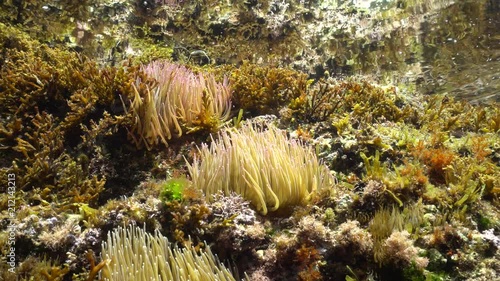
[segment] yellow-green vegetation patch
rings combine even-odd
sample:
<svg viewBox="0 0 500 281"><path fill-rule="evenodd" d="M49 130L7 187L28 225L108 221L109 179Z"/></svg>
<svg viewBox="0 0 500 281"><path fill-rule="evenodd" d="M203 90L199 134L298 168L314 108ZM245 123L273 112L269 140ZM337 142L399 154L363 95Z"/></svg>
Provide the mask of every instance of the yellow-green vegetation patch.
<svg viewBox="0 0 500 281"><path fill-rule="evenodd" d="M95 204L99 195L103 191L108 172L97 173L88 167L105 158L102 148L96 147L96 143L104 137L116 132L127 123L127 115L117 108L121 97L128 97L132 92L131 83L136 75L132 66L127 73L123 68L107 67L99 67L96 62L84 56L63 48L53 48L34 40L10 27L1 25L0 42L3 48L0 87L1 118L0 123L0 141L6 149L2 151L2 156L13 166L0 168L1 175L6 177L6 173L16 173L18 190L29 193L22 197L22 202L44 202L66 208L73 203Z"/></svg>
<svg viewBox="0 0 500 281"><path fill-rule="evenodd" d="M267 114L272 113L276 114L280 108L289 104L295 99L306 95L309 82L305 74L289 69L264 66L258 66L247 62L231 72L230 81L234 92L233 96L235 106L257 114Z"/></svg>
<svg viewBox="0 0 500 281"><path fill-rule="evenodd" d="M128 50L124 50L126 55L131 58L132 62L136 64L146 64L152 62L156 60L167 60L171 59L173 51L172 47L165 45L160 45L153 42L149 39L132 39L129 46L127 46Z"/></svg>

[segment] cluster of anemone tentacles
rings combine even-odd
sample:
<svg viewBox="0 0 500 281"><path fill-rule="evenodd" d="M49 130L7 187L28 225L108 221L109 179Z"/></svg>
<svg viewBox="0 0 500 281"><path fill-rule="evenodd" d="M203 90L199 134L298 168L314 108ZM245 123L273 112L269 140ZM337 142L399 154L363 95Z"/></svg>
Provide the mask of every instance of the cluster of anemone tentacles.
<svg viewBox="0 0 500 281"><path fill-rule="evenodd" d="M161 235L158 230L153 235L140 228L131 225L129 228L118 228L108 235L108 240L102 244L102 254L103 259L107 259L108 263L103 268L101 274L102 280L111 281L126 281L130 280L137 281L163 280L180 281L235 281L236 279L232 274L229 269L219 262L218 258L212 254L209 247L197 254L195 247L188 247L180 250L177 246L172 247L167 238Z"/></svg>
<svg viewBox="0 0 500 281"><path fill-rule="evenodd" d="M246 199L250 201L257 210L264 215L271 211L283 210L307 202L311 195L320 191L325 190L333 185L334 180L328 168L319 161L312 148L305 146L299 141L287 138L283 131L271 126L267 130L255 129L251 125L247 125L238 130L233 129L220 132L218 140L212 142L211 146L203 144L200 150L200 159L196 158L191 166L188 162L188 168L194 186L204 191L207 199L221 190L228 196L232 191L240 194Z"/></svg>
<svg viewBox="0 0 500 281"><path fill-rule="evenodd" d="M213 75L200 73L195 74L184 66L163 61L155 61L142 67L148 78L154 79L154 83L138 79L134 85L135 93L128 108L134 117L134 125L130 135L138 146L144 144L148 149L160 143L167 145L169 140L173 137L181 137L184 132L205 129L214 130L221 126L229 117L231 106L230 98L231 92L227 78L221 83L216 82Z"/></svg>

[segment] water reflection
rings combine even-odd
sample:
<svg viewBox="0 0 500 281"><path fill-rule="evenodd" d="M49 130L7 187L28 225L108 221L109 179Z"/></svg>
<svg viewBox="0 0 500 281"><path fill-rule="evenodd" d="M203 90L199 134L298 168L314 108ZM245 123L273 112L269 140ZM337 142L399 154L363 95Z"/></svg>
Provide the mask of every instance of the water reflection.
<svg viewBox="0 0 500 281"><path fill-rule="evenodd" d="M489 1L481 5L481 1L452 5L434 20L422 25L421 29L423 49L422 65L423 71L422 80L426 82L420 84L422 89L427 92L446 92L475 101L490 99L500 100L498 92L500 85L500 15L497 1Z"/></svg>
<svg viewBox="0 0 500 281"><path fill-rule="evenodd" d="M419 20L417 13L405 20L410 21L405 27L403 20L402 26L388 33L382 41L377 42L377 47L369 51L361 52L360 66L364 74L374 74L387 82L413 84L417 90L427 94L446 93L475 102L480 102L490 100L500 101L500 1L492 0L490 1L461 1L450 5L440 10L435 14L426 14L419 24L411 24L412 19Z"/></svg>

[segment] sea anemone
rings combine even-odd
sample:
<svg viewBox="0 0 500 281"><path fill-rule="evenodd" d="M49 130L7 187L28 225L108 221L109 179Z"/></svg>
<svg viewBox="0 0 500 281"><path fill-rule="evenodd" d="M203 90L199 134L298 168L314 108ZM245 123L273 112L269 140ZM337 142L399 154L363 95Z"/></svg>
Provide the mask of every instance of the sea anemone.
<svg viewBox="0 0 500 281"><path fill-rule="evenodd" d="M254 207L262 214L305 203L315 192L329 188L333 185L333 179L328 168L320 163L312 148L305 146L299 141L287 138L283 131L273 127L266 130L254 129L251 125L247 125L238 130L227 130L219 134L219 141L213 141L211 146L203 144L200 150L200 158L195 158L193 165L187 164L194 186L204 191L208 200L215 194L222 190L227 196L232 192L236 192L251 202Z"/></svg>
<svg viewBox="0 0 500 281"><path fill-rule="evenodd" d="M195 74L184 66L162 61L156 61L142 67L142 71L149 77L154 79L156 83L150 85L138 78L134 85L135 94L131 101L129 109L134 117L134 124L130 135L138 146L144 144L148 149L162 142L165 146L172 137L179 137L186 131L195 131L201 129L207 129L215 131L228 119L231 107L231 91L226 78L222 83L216 82L213 75L199 73Z"/></svg>
<svg viewBox="0 0 500 281"><path fill-rule="evenodd" d="M189 280L194 281L235 281L236 279L226 267L218 261L217 257L212 254L208 246L205 250L198 254L194 247L188 247L180 250L176 245L172 248L167 238L161 235L158 230L152 235L139 227L131 226L128 228L123 228L119 227L109 234L107 241L102 243L102 257L109 261L101 270L102 280L109 281L143 281L158 280L185 281Z"/></svg>

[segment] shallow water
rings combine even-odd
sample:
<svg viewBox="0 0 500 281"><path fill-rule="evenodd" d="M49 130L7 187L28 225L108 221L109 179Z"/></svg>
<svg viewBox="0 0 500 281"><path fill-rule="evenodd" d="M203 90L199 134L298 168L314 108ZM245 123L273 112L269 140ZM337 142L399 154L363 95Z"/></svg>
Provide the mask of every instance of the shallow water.
<svg viewBox="0 0 500 281"><path fill-rule="evenodd" d="M22 238L9 254L15 252L21 280L49 280L63 279L83 280L89 268L95 273L94 258L83 259L92 248L99 255L99 244L106 241L106 232L120 225L142 225L188 247L204 240L224 262L231 263L257 280L299 280L303 276L325 280L403 280L407 272L415 272L418 280L494 280L500 267L498 195L500 191L500 104L472 106L449 99L423 99L416 91L431 95L445 93L475 102L499 101L500 51L500 0L457 1L445 0L243 0L145 0L37 1L0 1L0 154L0 178L9 179L9 190L0 194L1 210L0 245ZM402 91L372 85L370 81L329 81L311 84L308 76L278 67L295 67L314 78L360 76L398 85ZM228 76L235 96L231 108L229 87L194 63ZM211 202L205 202L201 190L217 192L225 183L228 187ZM13 275L4 278L5 268L16 269L12 264L0 263L0 280L13 280ZM140 248L166 258L151 243ZM116 261L103 250L100 265ZM228 180L241 195L229 194ZM258 133L248 126L269 128ZM406 99L400 92L418 97ZM217 67L235 63L235 68ZM296 204L311 202L294 210ZM134 252L126 256L144 257Z"/></svg>
<svg viewBox="0 0 500 281"><path fill-rule="evenodd" d="M431 7L422 4L420 9L414 9L414 13L406 18L392 23L402 26L390 31L386 36L376 43L376 47L362 52L360 56L365 57L368 62L373 61L373 57L378 57L379 64L375 63L363 65L360 73L376 76L386 82L413 86L421 92L427 94L441 94L445 93L474 102L481 102L491 100L500 101L500 1L447 1L450 3L442 3L442 8L438 8L436 12L427 12ZM381 9L380 14L385 13L384 17L390 18L392 14L391 10Z"/></svg>
<svg viewBox="0 0 500 281"><path fill-rule="evenodd" d="M14 3L0 3L0 19L22 25L34 37L54 45L65 44L106 64L116 64L153 46L173 49L172 59L186 62L192 53L203 51L208 59L203 63L224 64L238 64L245 60L254 62L295 68L317 78L327 74L334 76L349 76L354 74L371 77L383 84L391 83L427 94L446 93L475 102L490 100L500 101L500 0L404 0L269 0L249 1L237 6L238 1L209 0L175 1L95 0L76 4L49 0L42 4L36 1L20 6ZM142 46L137 40L147 41L153 45Z"/></svg>

